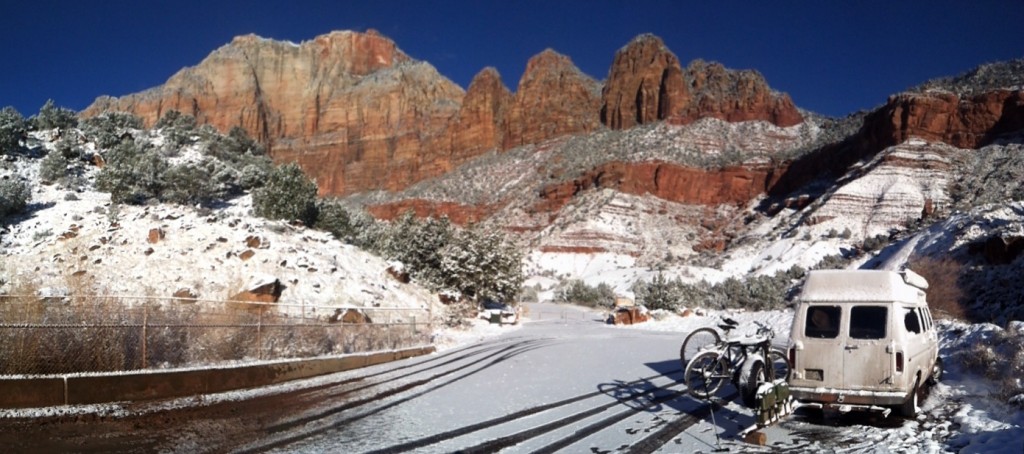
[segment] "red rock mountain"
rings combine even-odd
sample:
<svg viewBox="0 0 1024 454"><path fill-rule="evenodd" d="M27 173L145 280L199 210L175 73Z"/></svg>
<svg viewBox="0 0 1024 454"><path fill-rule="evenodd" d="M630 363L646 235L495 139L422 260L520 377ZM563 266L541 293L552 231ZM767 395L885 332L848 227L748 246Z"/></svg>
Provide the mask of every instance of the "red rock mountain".
<svg viewBox="0 0 1024 454"><path fill-rule="evenodd" d="M713 117L732 122L758 120L768 121L780 126L791 126L803 122L802 117L787 95L772 92L760 74L754 71L731 71L716 63L708 63L698 60L691 63L684 72L677 57L665 47L660 39L652 35L641 35L617 52L602 94L601 121L610 128L621 129L662 120L669 120L678 124L685 124L704 117Z"/></svg>
<svg viewBox="0 0 1024 454"><path fill-rule="evenodd" d="M567 57L547 49L530 60L514 94L505 87L498 72L489 68L479 72L466 92L438 73L431 65L409 58L393 41L373 31L362 33L344 31L327 34L297 45L248 35L236 38L195 66L181 70L161 86L121 98L101 97L82 113L86 117L106 111L133 112L150 125L171 109L194 115L198 121L224 131L239 125L268 145L276 162L295 161L316 180L323 195L345 195L373 189L399 190L421 180L441 175L485 151L538 143L554 138L593 131L603 126L623 128L664 119L684 124L706 115L731 121L764 120L787 126L802 121L787 96L773 93L757 73L729 71L716 64L694 63L685 71L657 37L646 35L635 40L617 54L606 87L579 71Z"/></svg>
<svg viewBox="0 0 1024 454"><path fill-rule="evenodd" d="M866 116L859 132L844 141L821 148L794 161L770 192L774 195L782 195L795 190L812 179L827 175L840 175L854 163L873 155L888 147L900 144L912 137L946 143L960 148L975 149L989 144L1000 135L1024 129L1024 91L1016 89L992 88L984 91L960 94L945 90L930 90L919 92L906 92L891 96L884 105Z"/></svg>

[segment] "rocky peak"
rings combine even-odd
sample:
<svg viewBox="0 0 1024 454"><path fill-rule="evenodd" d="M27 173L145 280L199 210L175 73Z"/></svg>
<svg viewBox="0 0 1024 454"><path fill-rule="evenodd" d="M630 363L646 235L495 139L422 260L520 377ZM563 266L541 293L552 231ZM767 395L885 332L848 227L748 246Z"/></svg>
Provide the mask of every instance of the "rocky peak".
<svg viewBox="0 0 1024 454"><path fill-rule="evenodd" d="M477 155L481 152L500 147L505 133L507 111L512 102L513 96L504 84L498 71L492 67L486 67L472 79L460 110L451 127L453 159L466 158Z"/></svg>
<svg viewBox="0 0 1024 454"><path fill-rule="evenodd" d="M661 39L653 35L647 34L639 36L617 52L602 94L601 122L612 129L627 129L634 126L664 119L677 114L680 108L688 104L690 98L682 73L678 58L665 47Z"/></svg>
<svg viewBox="0 0 1024 454"><path fill-rule="evenodd" d="M400 50L394 42L371 29L364 33L360 33L349 31L338 31L316 37L312 42L313 51L322 61L333 62L340 62L346 72L356 75L367 75L402 62L406 62L411 59Z"/></svg>
<svg viewBox="0 0 1024 454"><path fill-rule="evenodd" d="M668 120L678 124L687 124L704 117L712 117L732 122L758 120L767 121L783 127L801 123L803 118L787 95L773 92L757 71L735 71L726 69L720 64L695 60L683 71L678 59L659 38L652 35L641 35L617 52L602 94L601 121L610 128L623 129L660 120Z"/></svg>
<svg viewBox="0 0 1024 454"><path fill-rule="evenodd" d="M924 92L932 90L941 90L950 91L961 95L981 93L1002 89L1014 90L1024 88L1024 59L1015 59L1009 61L984 64L957 76L940 78L929 81L911 90L913 92Z"/></svg>
<svg viewBox="0 0 1024 454"><path fill-rule="evenodd" d="M600 126L595 114L600 106L599 83L581 72L568 57L547 49L529 60L512 102L503 143L505 149L536 143L559 136L595 130Z"/></svg>
<svg viewBox="0 0 1024 454"><path fill-rule="evenodd" d="M693 102L687 106L676 121L688 123L704 117L711 117L733 122L757 120L767 121L782 127L792 126L801 123L803 119L788 95L775 92L770 88L762 75L755 70L731 70L716 62L707 62L698 59L690 63L684 73L693 97Z"/></svg>

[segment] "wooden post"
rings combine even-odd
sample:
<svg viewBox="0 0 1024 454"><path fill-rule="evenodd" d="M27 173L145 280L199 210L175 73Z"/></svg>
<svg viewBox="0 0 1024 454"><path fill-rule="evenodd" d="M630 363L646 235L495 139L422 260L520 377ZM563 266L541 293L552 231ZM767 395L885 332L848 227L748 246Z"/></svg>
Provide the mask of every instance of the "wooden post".
<svg viewBox="0 0 1024 454"><path fill-rule="evenodd" d="M147 358L147 336L148 314L148 307L144 305L144 312L142 326L141 352L142 356L142 369L146 369L148 367Z"/></svg>
<svg viewBox="0 0 1024 454"><path fill-rule="evenodd" d="M262 316L263 310L256 311L258 315L257 332L257 339L258 359L262 360L262 352L263 348L262 343L261 327L262 323Z"/></svg>

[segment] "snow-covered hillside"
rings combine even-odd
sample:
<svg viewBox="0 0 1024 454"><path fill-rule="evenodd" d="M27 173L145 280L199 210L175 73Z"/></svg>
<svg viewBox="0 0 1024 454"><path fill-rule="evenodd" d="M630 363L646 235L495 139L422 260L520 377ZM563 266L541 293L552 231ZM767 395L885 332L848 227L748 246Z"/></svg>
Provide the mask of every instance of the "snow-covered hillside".
<svg viewBox="0 0 1024 454"><path fill-rule="evenodd" d="M28 212L10 217L0 239L3 268L3 292L12 293L20 288L47 288L59 294L70 292L166 298L180 292L204 300L225 300L259 282L276 279L284 286L279 303L316 306L398 307L425 308L438 302L436 296L414 284L403 284L387 275L388 264L381 258L341 242L329 233L252 216L252 197L244 194L206 208L162 203L142 205L112 204L110 194L95 191L90 183L74 189L39 182L39 159L21 155L6 161L5 178L25 178L33 188ZM32 133L46 147L53 147L48 133ZM98 170L90 165L83 177L91 183Z"/></svg>

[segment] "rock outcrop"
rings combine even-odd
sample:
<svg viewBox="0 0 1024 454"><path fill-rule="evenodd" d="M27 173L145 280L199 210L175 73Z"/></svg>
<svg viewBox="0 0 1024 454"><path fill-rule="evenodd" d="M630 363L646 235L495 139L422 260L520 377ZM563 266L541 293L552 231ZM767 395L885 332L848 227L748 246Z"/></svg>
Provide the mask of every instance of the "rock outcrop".
<svg viewBox="0 0 1024 454"><path fill-rule="evenodd" d="M456 165L467 159L489 150L501 147L505 139L508 111L513 101L513 95L504 85L500 75L495 68L488 67L476 75L468 88L460 109L449 128L453 158L452 163Z"/></svg>
<svg viewBox="0 0 1024 454"><path fill-rule="evenodd" d="M712 170L694 168L663 162L610 162L599 166L572 180L547 186L540 191L540 199L534 206L535 211L556 212L571 198L582 191L597 188L609 188L635 195L651 194L663 200L696 205L742 205L769 190L774 183L777 169L770 165L751 165L735 166Z"/></svg>
<svg viewBox="0 0 1024 454"><path fill-rule="evenodd" d="M727 71L719 65L696 62L685 70L657 37L642 35L618 53L603 94L601 84L581 72L568 57L548 49L530 59L514 94L505 87L497 71L488 67L479 73L465 92L426 63L414 60L399 49L393 41L371 30L365 33L338 31L298 44L269 40L252 35L242 36L216 50L196 66L181 70L161 86L119 98L101 97L81 114L86 117L109 111L123 111L139 115L149 127L170 109L182 112L223 131L239 125L267 146L276 162L297 162L317 183L322 195L346 195L369 190L400 190L422 180L438 176L489 150L502 150L596 130L604 124L618 129L661 120L686 124L706 115L730 121L765 120L785 126L802 120L786 96L771 92L758 73Z"/></svg>
<svg viewBox="0 0 1024 454"><path fill-rule="evenodd" d="M716 63L707 63L697 59L683 70L677 57L665 47L660 39L652 35L641 35L617 52L602 94L601 121L610 128L621 129L662 120L669 120L677 124L686 124L705 117L712 117L732 122L758 120L767 121L783 127L801 123L803 119L787 95L773 92L757 71L731 71Z"/></svg>
<svg viewBox="0 0 1024 454"><path fill-rule="evenodd" d="M413 182L431 176L420 173L420 163L446 155L449 141L441 137L450 118L457 112L464 94L461 88L442 76L429 64L412 60L390 40L372 31L366 33L334 32L297 45L264 39L251 35L239 37L214 52L195 67L183 69L162 86L120 98L100 98L82 114L87 117L107 110L127 111L142 117L147 125L152 125L163 113L173 109L195 116L199 123L209 124L226 131L237 124L269 145L276 161L295 161L317 181L322 194L346 194L368 189L401 189Z"/></svg>
<svg viewBox="0 0 1024 454"><path fill-rule="evenodd" d="M502 147L507 149L529 144L533 144L561 136L596 130L600 125L595 114L600 107L600 84L585 75L565 56L548 49L531 58L521 79L509 112L508 123Z"/></svg>
<svg viewBox="0 0 1024 454"><path fill-rule="evenodd" d="M865 120L865 130L872 134L868 139L877 146L891 146L915 137L930 141L940 141L961 148L978 148L989 143L997 136L1024 128L1024 91L1000 89L974 95L960 95L944 91L917 93L904 93L891 96L883 107L870 114Z"/></svg>
<svg viewBox="0 0 1024 454"><path fill-rule="evenodd" d="M774 92L769 87L761 74L752 70L730 70L718 63L707 63L697 59L689 65L685 73L690 86L692 101L676 116L667 118L675 123L686 124L701 118L710 117L732 122L760 120L769 122L782 127L792 126L802 122L803 118L792 102L788 95Z"/></svg>
<svg viewBox="0 0 1024 454"><path fill-rule="evenodd" d="M947 91L908 92L890 96L885 105L867 115L859 132L841 142L829 145L799 158L790 165L773 189L772 196L783 196L816 178L841 176L854 163L871 157L886 148L898 145L912 138L919 138L931 142L941 142L960 148L976 149L991 143L1001 135L1024 129L1024 89L995 89L987 92L958 94Z"/></svg>
<svg viewBox="0 0 1024 454"><path fill-rule="evenodd" d="M641 35L617 52L610 70L602 93L601 122L612 129L627 129L637 125L658 121L681 113L682 108L690 103L691 97L682 73L680 62L674 54L666 48L660 39L652 35Z"/></svg>
<svg viewBox="0 0 1024 454"><path fill-rule="evenodd" d="M392 220L399 218L405 213L410 211L418 218L435 217L433 218L447 217L454 223L460 225L466 225L484 220L496 211L500 207L492 206L465 205L453 202L439 202L421 199L407 199L395 202L370 205L366 207L367 211L377 219Z"/></svg>

